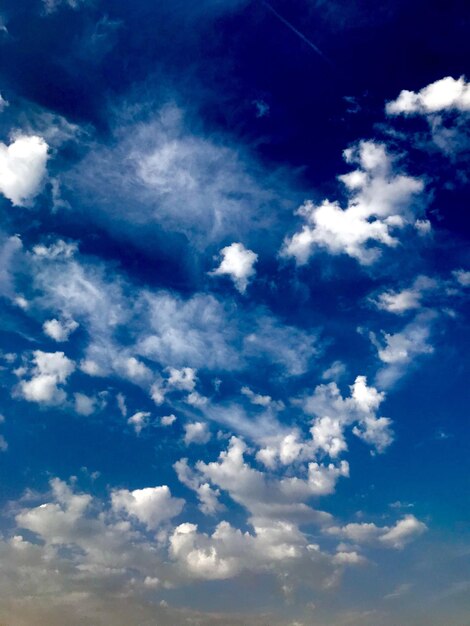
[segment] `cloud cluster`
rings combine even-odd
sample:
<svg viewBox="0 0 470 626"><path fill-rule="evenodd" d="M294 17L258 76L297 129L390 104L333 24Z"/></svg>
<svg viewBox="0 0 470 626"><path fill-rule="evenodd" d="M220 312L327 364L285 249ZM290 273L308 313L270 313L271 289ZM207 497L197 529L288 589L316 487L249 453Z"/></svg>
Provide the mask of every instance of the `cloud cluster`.
<svg viewBox="0 0 470 626"><path fill-rule="evenodd" d="M220 253L223 258L218 268L211 272L212 275L226 275L230 276L239 292L244 294L251 278L255 274L254 265L257 261L258 255L252 251L245 248L244 244L238 243L232 243L231 245L223 248Z"/></svg>
<svg viewBox="0 0 470 626"><path fill-rule="evenodd" d="M0 142L0 192L16 206L28 206L34 198L40 191L46 175L46 167L49 156L47 144L42 137L33 135L29 136L19 135L8 145Z"/></svg>
<svg viewBox="0 0 470 626"><path fill-rule="evenodd" d="M75 364L62 352L47 353L39 350L33 352L32 367L29 371L30 378L21 380L18 386L18 391L21 397L28 401L46 405L60 405L66 401L66 393L62 387L72 373L75 369Z"/></svg>
<svg viewBox="0 0 470 626"><path fill-rule="evenodd" d="M339 177L347 190L348 200L346 208L342 208L339 203L326 200L317 206L310 201L305 202L296 213L306 221L301 230L285 240L281 255L288 257L294 257L298 265L304 265L315 251L322 249L334 255L346 254L364 265L369 265L378 259L381 253L381 246L396 247L399 243L396 233L412 221L414 199L424 188L423 180L396 173L392 157L388 154L384 145L370 141L362 141L354 148L345 151L345 158L348 163L357 163L359 168L349 173Z"/></svg>
<svg viewBox="0 0 470 626"><path fill-rule="evenodd" d="M448 76L423 88L418 92L406 90L401 91L397 99L386 104L386 114L391 115L433 114L445 111L470 111L470 85L462 75L458 80Z"/></svg>

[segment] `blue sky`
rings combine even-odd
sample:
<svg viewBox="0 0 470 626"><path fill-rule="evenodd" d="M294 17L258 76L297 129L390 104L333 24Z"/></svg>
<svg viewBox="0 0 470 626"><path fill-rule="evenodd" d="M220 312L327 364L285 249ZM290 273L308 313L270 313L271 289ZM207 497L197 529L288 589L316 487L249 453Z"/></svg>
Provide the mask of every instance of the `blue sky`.
<svg viewBox="0 0 470 626"><path fill-rule="evenodd" d="M467 80L469 12L461 2L360 2L215 0L160 2L145 0L5 0L0 10L0 381L3 389L0 410L0 622L14 626L203 625L218 626L462 626L470 624L470 538L468 390L468 297L470 286L468 192L470 85Z"/></svg>

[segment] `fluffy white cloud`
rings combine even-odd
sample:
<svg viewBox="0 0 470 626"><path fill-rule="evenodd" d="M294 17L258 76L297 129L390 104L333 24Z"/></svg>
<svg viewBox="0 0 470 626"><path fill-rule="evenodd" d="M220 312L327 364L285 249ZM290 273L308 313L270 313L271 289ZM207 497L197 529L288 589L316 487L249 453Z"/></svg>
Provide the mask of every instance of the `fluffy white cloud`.
<svg viewBox="0 0 470 626"><path fill-rule="evenodd" d="M50 245L38 244L33 247L33 254L41 259L49 259L70 258L77 252L78 248L77 243L68 243L60 239Z"/></svg>
<svg viewBox="0 0 470 626"><path fill-rule="evenodd" d="M135 430L136 434L140 434L143 429L148 426L148 419L152 413L148 412L144 412L140 411L132 415L127 421L128 424L133 426L134 430Z"/></svg>
<svg viewBox="0 0 470 626"><path fill-rule="evenodd" d="M200 474L189 467L187 458L182 458L174 464L174 468L177 474L179 481L187 487L196 493L199 503L199 509L206 515L215 515L226 508L219 502L220 491L212 487Z"/></svg>
<svg viewBox="0 0 470 626"><path fill-rule="evenodd" d="M391 247L397 246L399 242L393 233L409 223L412 212L411 207L414 198L423 188L423 182L416 178L395 173L392 159L387 153L384 145L364 140L356 148L345 151L345 157L348 162L359 164L359 169L340 177L348 192L349 196L347 207L343 209L338 203L326 200L316 207L310 200L306 202L296 211L306 222L301 231L286 239L281 254L290 257L294 257L299 265L305 264L317 248L325 249L331 254L346 254L356 259L363 265L372 264L380 255L380 245Z"/></svg>
<svg viewBox="0 0 470 626"><path fill-rule="evenodd" d="M254 518L320 521L328 519L327 515L315 511L303 502L313 496L325 495L334 492L338 478L349 476L349 466L344 460L338 465L321 465L317 463L309 463L306 469L306 476L303 478L288 476L283 477L271 476L251 467L244 458L247 451L246 445L240 438L232 437L227 450L221 453L217 462L206 463L199 461L194 469L202 476L200 482L207 481L216 487L227 492L233 500L247 509Z"/></svg>
<svg viewBox="0 0 470 626"><path fill-rule="evenodd" d="M162 426L170 426L175 422L177 418L174 414L170 414L170 415L163 416L160 418L160 422Z"/></svg>
<svg viewBox="0 0 470 626"><path fill-rule="evenodd" d="M30 373L32 377L28 380L22 380L19 384L19 391L22 397L28 401L40 403L48 405L58 405L63 403L66 398L66 392L59 386L65 383L68 378L75 368L75 364L61 352L48 353L37 350L33 354L33 361L34 365Z"/></svg>
<svg viewBox="0 0 470 626"><path fill-rule="evenodd" d="M434 280L425 276L418 276L409 288L398 291L386 291L379 294L376 300L372 300L377 307L388 312L398 314L402 314L408 311L421 308L423 296L434 290L438 287L438 283Z"/></svg>
<svg viewBox="0 0 470 626"><path fill-rule="evenodd" d="M0 192L16 206L27 206L39 192L46 175L46 165L49 157L47 144L40 136L23 136L19 135L8 146L0 142Z"/></svg>
<svg viewBox="0 0 470 626"><path fill-rule="evenodd" d="M61 321L56 319L52 319L47 321L43 325L43 329L46 335L58 342L64 342L68 340L70 335L78 328L78 323L71 319Z"/></svg>
<svg viewBox="0 0 470 626"><path fill-rule="evenodd" d="M197 373L195 369L189 367L185 367L180 369L170 367L168 371L169 375L167 382L168 386L172 387L179 390L189 391L190 392L194 390L196 384L197 378Z"/></svg>
<svg viewBox="0 0 470 626"><path fill-rule="evenodd" d="M304 537L294 525L283 522L265 522L257 524L254 528L254 534L244 533L224 521L219 523L212 535L199 533L196 525L187 523L178 526L170 538L170 554L195 578L214 580L232 578L246 569L254 571L274 567L278 564L293 559L298 559L307 548Z"/></svg>
<svg viewBox="0 0 470 626"><path fill-rule="evenodd" d="M78 414L82 415L87 416L91 415L96 409L97 405L97 399L92 396L88 396L85 394L77 392L74 395L75 410Z"/></svg>
<svg viewBox="0 0 470 626"><path fill-rule="evenodd" d="M391 528L384 534L380 538L380 540L385 546L397 549L401 549L408 543L425 532L427 528L425 524L412 515L406 515L403 519L398 521L395 526Z"/></svg>
<svg viewBox="0 0 470 626"><path fill-rule="evenodd" d="M410 514L397 521L395 525L391 527L388 526L380 527L373 523L351 523L341 527L331 526L324 529L324 533L336 536L356 544L373 544L389 548L400 549L410 542L424 533L427 529L426 525L414 516Z"/></svg>
<svg viewBox="0 0 470 626"><path fill-rule="evenodd" d="M239 292L245 293L249 281L255 274L254 264L257 262L258 255L245 247L242 243L232 243L231 245L223 248L220 252L223 258L218 268L211 272L212 275L226 275L230 276Z"/></svg>
<svg viewBox="0 0 470 626"><path fill-rule="evenodd" d="M208 442L211 438L211 434L207 424L203 422L193 422L185 424L184 429L185 432L184 437L184 441L186 445L193 444L191 443L200 444L204 444Z"/></svg>
<svg viewBox="0 0 470 626"><path fill-rule="evenodd" d="M430 114L449 110L470 111L470 85L462 75L458 80L448 76L433 83L423 88L418 92L406 90L401 91L397 99L386 104L386 114L391 115Z"/></svg>
<svg viewBox="0 0 470 626"><path fill-rule="evenodd" d="M316 416L311 429L312 442L308 443L307 450L321 450L332 457L336 457L347 448L344 432L347 427L355 424L352 431L357 436L376 449L377 452L383 452L393 441L393 435L391 429L391 419L384 417L377 417L376 413L385 397L384 392L379 392L376 388L368 386L366 376L357 376L353 385L350 386L351 394L349 398L343 398L336 383L318 386L312 395L303 399L302 403L305 412Z"/></svg>
<svg viewBox="0 0 470 626"><path fill-rule="evenodd" d="M157 486L131 491L123 489L113 491L111 495L111 501L113 510L117 512L123 511L128 515L137 519L150 530L156 530L159 526L180 514L184 505L184 499L173 497L168 486Z"/></svg>

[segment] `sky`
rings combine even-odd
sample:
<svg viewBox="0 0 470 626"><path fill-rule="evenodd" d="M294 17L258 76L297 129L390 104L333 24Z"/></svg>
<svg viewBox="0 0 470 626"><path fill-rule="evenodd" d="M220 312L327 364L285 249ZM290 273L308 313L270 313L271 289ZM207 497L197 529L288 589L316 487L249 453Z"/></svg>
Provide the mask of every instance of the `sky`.
<svg viewBox="0 0 470 626"><path fill-rule="evenodd" d="M470 486L468 324L470 273L468 194L470 150L469 13L467 2L449 1L189 0L2 0L0 12L0 624L16 626L470 626Z"/></svg>

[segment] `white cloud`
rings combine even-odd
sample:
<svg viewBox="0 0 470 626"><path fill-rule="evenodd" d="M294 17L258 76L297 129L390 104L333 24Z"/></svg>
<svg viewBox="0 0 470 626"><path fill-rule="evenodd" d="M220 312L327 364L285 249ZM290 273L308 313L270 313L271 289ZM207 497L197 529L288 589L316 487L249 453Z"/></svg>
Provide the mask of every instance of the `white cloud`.
<svg viewBox="0 0 470 626"><path fill-rule="evenodd" d="M379 359L387 365L378 372L376 379L380 387L388 387L400 378L419 356L433 353L434 349L429 340L431 333L431 326L436 314L432 312L425 312L419 314L414 320L404 327L402 331L392 334L383 332L383 340L378 339L374 333L369 334L372 343L376 347Z"/></svg>
<svg viewBox="0 0 470 626"><path fill-rule="evenodd" d="M244 458L247 451L246 445L240 438L232 437L227 450L220 453L218 462L205 463L200 460L196 465L196 470L201 476L200 483L207 481L215 487L228 492L233 500L247 509L253 518L296 520L323 522L330 517L326 514L315 511L305 504L304 500L317 496L333 493L338 479L349 475L349 466L345 460L336 465L321 465L317 463L309 463L303 478L288 475L284 477L271 476L251 467Z"/></svg>
<svg viewBox="0 0 470 626"><path fill-rule="evenodd" d="M380 537L380 540L385 546L397 549L401 549L408 543L425 532L427 528L425 524L412 515L407 515L393 527Z"/></svg>
<svg viewBox="0 0 470 626"><path fill-rule="evenodd" d="M162 426L170 426L175 422L177 418L174 414L170 414L170 415L163 416L160 418L160 422Z"/></svg>
<svg viewBox="0 0 470 626"><path fill-rule="evenodd" d="M16 206L28 206L40 190L46 175L46 165L49 157L47 143L39 136L19 136L8 146L0 142L0 192Z"/></svg>
<svg viewBox="0 0 470 626"><path fill-rule="evenodd" d="M33 254L38 257L51 260L52 259L63 258L67 259L72 257L78 251L78 245L75 243L68 243L60 239L50 245L38 244L33 247Z"/></svg>
<svg viewBox="0 0 470 626"><path fill-rule="evenodd" d="M56 319L52 319L47 321L43 324L43 329L46 335L58 342L64 342L68 340L71 333L73 333L78 327L78 323L72 319L60 321Z"/></svg>
<svg viewBox="0 0 470 626"><path fill-rule="evenodd" d="M198 444L204 444L208 442L211 438L211 434L207 424L203 422L193 422L185 424L184 429L185 430L184 441L187 446L193 443Z"/></svg>
<svg viewBox="0 0 470 626"><path fill-rule="evenodd" d="M311 358L317 354L318 337L316 333L303 331L297 328L281 323L274 318L266 315L256 317L250 325L250 332L245 335L243 342L243 347L246 355L257 360L264 358L271 364L275 364L282 367L289 375L296 376L305 373L308 369Z"/></svg>
<svg viewBox="0 0 470 626"><path fill-rule="evenodd" d="M68 378L75 368L75 364L62 352L46 353L38 350L33 353L33 361L34 365L30 373L33 376L28 380L22 380L19 384L19 391L23 398L29 401L49 405L60 405L65 401L66 395L60 385L65 383Z"/></svg>
<svg viewBox="0 0 470 626"><path fill-rule="evenodd" d="M218 489L214 489L200 474L189 467L187 458L182 458L174 464L174 468L177 474L179 481L187 487L196 493L199 503L199 509L206 515L215 515L219 512L225 510L225 507L219 502L220 492Z"/></svg>
<svg viewBox="0 0 470 626"><path fill-rule="evenodd" d="M124 511L128 515L137 519L142 523L150 530L155 530L160 526L180 514L184 505L184 499L173 497L168 486L157 486L131 491L124 489L116 490L111 493L111 501L113 510L117 512Z"/></svg>
<svg viewBox="0 0 470 626"><path fill-rule="evenodd" d="M269 227L274 224L273 208L285 192L285 181L280 182L281 172L265 170L242 145L233 145L227 136L202 134L199 128L189 127L182 111L172 104L164 106L151 117L136 124L133 105L126 104L112 121L115 134L112 148L97 145L65 178L65 184L83 197L94 198L93 210L101 213L110 230L115 230L117 214L121 224L120 231L139 245L142 231L137 225L153 227L157 223L167 231L184 234L198 250L204 250L209 242L249 237L255 230L270 234ZM210 15L215 5L210 2L210 9L204 15ZM136 106L142 107L142 100Z"/></svg>
<svg viewBox="0 0 470 626"><path fill-rule="evenodd" d="M366 376L357 376L353 385L350 386L351 394L349 398L343 398L336 383L330 383L326 385L320 385L315 389L314 394L303 399L302 404L305 412L316 416L310 431L312 435L312 442L307 442L307 450L311 451L320 450L334 458L347 449L344 432L347 427L355 424L352 430L353 434L357 436L373 447L379 453L384 451L393 441L393 435L391 429L391 419L384 417L377 417L376 414L386 395L373 387L368 387Z"/></svg>
<svg viewBox="0 0 470 626"><path fill-rule="evenodd" d="M389 115L431 114L449 110L470 111L470 85L462 75L458 80L448 76L433 83L423 88L418 92L406 90L401 91L397 99L386 104L386 113Z"/></svg>
<svg viewBox="0 0 470 626"><path fill-rule="evenodd" d="M465 287L470 286L470 271L461 269L459 269L452 272L454 277L461 286Z"/></svg>
<svg viewBox="0 0 470 626"><path fill-rule="evenodd" d="M0 435L0 452L6 452L8 448L8 444L4 436L2 435Z"/></svg>
<svg viewBox="0 0 470 626"><path fill-rule="evenodd" d="M78 414L82 415L87 416L91 415L96 409L97 403L97 399L92 396L88 396L82 393L74 393L75 410Z"/></svg>
<svg viewBox="0 0 470 626"><path fill-rule="evenodd" d="M242 243L232 243L231 245L223 248L220 252L223 258L219 267L211 272L212 275L227 275L231 277L237 289L241 293L245 293L249 281L255 274L254 265L257 261L258 255L252 251L245 248Z"/></svg>
<svg viewBox="0 0 470 626"><path fill-rule="evenodd" d="M223 521L218 524L212 535L199 533L196 525L185 523L177 527L170 538L170 554L176 560L195 578L212 580L232 578L246 569L255 571L273 567L277 563L284 564L290 560L298 560L306 549L306 543L303 536L294 525L283 522L261 522L255 525L253 534L235 529L227 522Z"/></svg>
<svg viewBox="0 0 470 626"><path fill-rule="evenodd" d="M437 288L438 284L436 281L425 276L418 276L410 287L401 291L387 291L380 293L376 300L372 300L377 307L382 310L399 315L411 310L421 308L423 296Z"/></svg>
<svg viewBox="0 0 470 626"><path fill-rule="evenodd" d="M317 206L310 201L305 202L297 212L306 222L300 231L285 240L281 255L294 257L298 265L306 264L316 249L326 249L331 255L346 254L354 258L364 265L368 265L377 260L381 253L380 246L396 247L400 241L393 234L410 222L411 208L414 198L423 188L423 182L416 178L394 173L393 160L387 153L384 145L364 140L356 148L345 151L345 159L351 163L358 163L360 169L339 177L347 189L349 196L347 207L343 209L338 203L327 200Z"/></svg>
<svg viewBox="0 0 470 626"><path fill-rule="evenodd" d="M148 426L148 419L152 413L148 412L144 412L140 411L132 415L127 421L128 424L133 426L134 430L135 430L136 434L140 434L143 429Z"/></svg>
<svg viewBox="0 0 470 626"><path fill-rule="evenodd" d="M251 403L258 406L267 407L271 407L277 410L282 410L284 407L284 403L281 401L274 401L271 396L258 394L246 386L241 387L241 393L249 399Z"/></svg>
<svg viewBox="0 0 470 626"><path fill-rule="evenodd" d="M202 395L195 391L193 391L186 397L185 402L192 406L198 407L202 407L206 405L209 401L208 398Z"/></svg>
<svg viewBox="0 0 470 626"><path fill-rule="evenodd" d="M332 526L325 528L324 532L352 542L355 544L371 544L380 545L387 548L400 549L410 542L424 533L427 529L426 525L411 514L405 516L392 527L386 526L380 527L372 523L354 523L348 524L342 527Z"/></svg>
<svg viewBox="0 0 470 626"><path fill-rule="evenodd" d="M188 367L186 367L179 369L171 367L168 368L169 376L167 382L168 386L172 387L179 390L189 391L190 392L194 390L197 379L197 373L195 369Z"/></svg>
<svg viewBox="0 0 470 626"><path fill-rule="evenodd" d="M337 380L343 376L347 370L346 366L342 361L336 360L338 361L333 362L331 366L325 370L322 374L322 380Z"/></svg>

